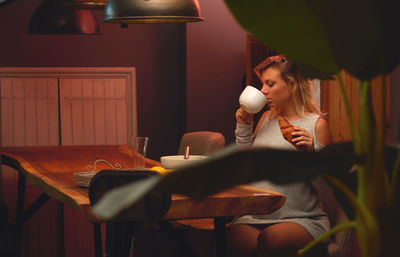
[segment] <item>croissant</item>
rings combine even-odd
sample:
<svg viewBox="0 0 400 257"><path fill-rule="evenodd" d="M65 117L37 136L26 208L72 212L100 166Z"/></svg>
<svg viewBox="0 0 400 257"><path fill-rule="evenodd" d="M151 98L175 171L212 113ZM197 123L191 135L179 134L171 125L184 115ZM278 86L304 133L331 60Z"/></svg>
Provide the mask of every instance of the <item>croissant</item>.
<svg viewBox="0 0 400 257"><path fill-rule="evenodd" d="M283 117L279 115L278 117L278 121L280 129L282 134L285 139L286 140L297 148L295 143L292 142L293 136L292 137L292 133L294 130L294 126L290 123Z"/></svg>

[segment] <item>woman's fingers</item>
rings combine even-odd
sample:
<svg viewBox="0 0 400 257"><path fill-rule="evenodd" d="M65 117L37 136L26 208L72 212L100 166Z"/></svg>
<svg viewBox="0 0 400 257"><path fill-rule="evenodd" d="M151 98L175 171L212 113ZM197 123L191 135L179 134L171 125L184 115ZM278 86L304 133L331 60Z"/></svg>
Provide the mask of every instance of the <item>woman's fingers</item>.
<svg viewBox="0 0 400 257"><path fill-rule="evenodd" d="M311 142L310 138L308 137L303 136L299 136L297 137L293 137L292 142L304 142L302 141L307 142Z"/></svg>
<svg viewBox="0 0 400 257"><path fill-rule="evenodd" d="M313 151L314 149L314 140L312 135L307 131L300 127L294 127L295 131L291 133L293 137L292 142L296 144L296 146L298 146L307 150Z"/></svg>
<svg viewBox="0 0 400 257"><path fill-rule="evenodd" d="M299 127L294 127L295 131L291 133L293 137L297 137L304 136L302 137L312 138L312 135L307 131Z"/></svg>

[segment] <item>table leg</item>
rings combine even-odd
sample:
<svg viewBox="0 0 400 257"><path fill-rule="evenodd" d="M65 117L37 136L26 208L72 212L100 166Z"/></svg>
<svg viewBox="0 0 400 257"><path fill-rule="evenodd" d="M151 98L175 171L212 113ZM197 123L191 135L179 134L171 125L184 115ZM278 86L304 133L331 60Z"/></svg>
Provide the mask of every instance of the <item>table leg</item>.
<svg viewBox="0 0 400 257"><path fill-rule="evenodd" d="M64 232L64 207L62 203L58 202L57 203L57 248L57 256L61 257L65 257Z"/></svg>
<svg viewBox="0 0 400 257"><path fill-rule="evenodd" d="M22 224L26 223L41 207L42 206L51 198L45 193L44 193L38 198L24 211L23 212Z"/></svg>
<svg viewBox="0 0 400 257"><path fill-rule="evenodd" d="M214 228L216 243L216 257L225 257L227 256L226 237L226 230L225 226L226 222L226 218L224 217L215 217L214 220Z"/></svg>
<svg viewBox="0 0 400 257"><path fill-rule="evenodd" d="M25 196L26 180L22 173L18 172L17 200L16 213L16 239L15 237L16 243L16 256L21 256L22 244L22 237L23 227L24 223L28 221L40 208L41 206L45 204L50 197L44 193L37 199L25 210Z"/></svg>
<svg viewBox="0 0 400 257"><path fill-rule="evenodd" d="M16 256L21 256L22 242L22 230L24 214L24 209L25 189L26 181L24 176L19 171L18 173L18 186L17 191L18 189L17 196L16 219Z"/></svg>
<svg viewBox="0 0 400 257"><path fill-rule="evenodd" d="M101 230L101 224L99 223L93 223L94 239L94 245L95 257L102 257L102 247Z"/></svg>

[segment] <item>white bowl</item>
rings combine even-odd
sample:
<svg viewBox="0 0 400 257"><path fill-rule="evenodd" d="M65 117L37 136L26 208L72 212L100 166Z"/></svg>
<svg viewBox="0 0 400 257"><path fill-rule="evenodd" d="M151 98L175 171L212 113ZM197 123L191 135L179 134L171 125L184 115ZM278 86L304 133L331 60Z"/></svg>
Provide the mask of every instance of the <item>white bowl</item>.
<svg viewBox="0 0 400 257"><path fill-rule="evenodd" d="M161 165L166 169L176 169L185 165L197 162L205 159L208 156L202 155L189 155L189 157L188 159L184 159L184 155L174 155L170 156L162 156L161 159Z"/></svg>

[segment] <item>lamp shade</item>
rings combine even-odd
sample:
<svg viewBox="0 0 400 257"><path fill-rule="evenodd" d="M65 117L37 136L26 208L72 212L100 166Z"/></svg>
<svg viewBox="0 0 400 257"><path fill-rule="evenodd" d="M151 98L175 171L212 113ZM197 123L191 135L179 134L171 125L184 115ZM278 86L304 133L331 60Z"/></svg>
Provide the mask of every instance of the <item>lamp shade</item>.
<svg viewBox="0 0 400 257"><path fill-rule="evenodd" d="M28 32L30 34L99 34L99 27L94 15L90 9L63 8L57 1L49 0L45 0L36 10L31 19Z"/></svg>
<svg viewBox="0 0 400 257"><path fill-rule="evenodd" d="M13 1L15 0L0 0L0 7L6 6L7 5Z"/></svg>
<svg viewBox="0 0 400 257"><path fill-rule="evenodd" d="M62 0L62 6L65 7L69 7L85 9L90 9L101 10L105 7L107 0Z"/></svg>
<svg viewBox="0 0 400 257"><path fill-rule="evenodd" d="M104 12L104 22L125 23L167 23L190 22L196 22L205 20L201 17L200 6L197 0L108 0Z"/></svg>

